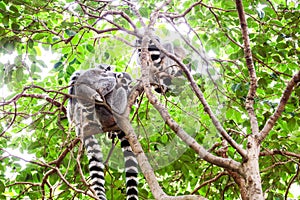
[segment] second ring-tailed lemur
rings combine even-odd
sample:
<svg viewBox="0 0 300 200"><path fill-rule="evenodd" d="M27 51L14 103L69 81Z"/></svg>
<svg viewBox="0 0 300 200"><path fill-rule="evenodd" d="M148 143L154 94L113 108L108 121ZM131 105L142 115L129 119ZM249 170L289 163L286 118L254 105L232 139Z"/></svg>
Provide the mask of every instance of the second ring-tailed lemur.
<svg viewBox="0 0 300 200"><path fill-rule="evenodd" d="M137 166L137 161L133 153L129 143L125 137L125 133L118 128L113 115L113 111L119 114L123 114L127 106L127 99L130 92L130 84L132 80L130 75L124 72L120 73L112 72L109 65L102 64L96 68L95 68L84 71L78 71L71 75L69 92L71 96L68 106L68 117L70 125L75 123L76 135L83 138L85 148L86 148L89 161L89 166L92 188L96 193L98 198L102 200L106 200L104 185L104 172L103 157L101 152L101 148L97 140L94 136L95 134L102 133L106 130L117 130L118 137L121 142L121 146L124 156L125 163L127 200L138 200L137 179L137 175L138 171Z"/></svg>
<svg viewBox="0 0 300 200"><path fill-rule="evenodd" d="M174 61L168 57L156 46L151 39L148 46L148 50L152 60L153 64L150 69L150 83L154 88L156 92L160 93L164 93L168 92L171 88L172 84L172 79L177 78L184 78L182 71L178 65ZM176 55L181 61L185 56L185 51L182 47L178 47L174 48L172 43L168 42L166 43L162 43L163 48L164 48L169 52ZM138 62L140 65L141 44L142 40L137 38L136 43L138 50ZM154 38L157 42L161 43L159 37Z"/></svg>

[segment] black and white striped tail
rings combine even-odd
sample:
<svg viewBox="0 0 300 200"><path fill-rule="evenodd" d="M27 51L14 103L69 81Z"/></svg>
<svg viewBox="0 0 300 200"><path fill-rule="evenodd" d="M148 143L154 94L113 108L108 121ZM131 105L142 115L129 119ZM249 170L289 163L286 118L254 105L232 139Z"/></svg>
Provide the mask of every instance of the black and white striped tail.
<svg viewBox="0 0 300 200"><path fill-rule="evenodd" d="M104 175L103 154L102 156L101 148L97 140L94 136L87 136L89 137L84 137L84 144L87 151L87 155L89 160L89 167L91 179L92 187L95 192L100 200L106 200L105 190L104 185L105 182Z"/></svg>
<svg viewBox="0 0 300 200"><path fill-rule="evenodd" d="M138 200L138 190L137 186L138 182L137 176L138 172L138 164L135 156L132 151L132 150L128 141L125 137L125 134L122 130L118 135L118 137L121 142L121 146L124 156L125 165L126 183L126 188L127 200Z"/></svg>
<svg viewBox="0 0 300 200"><path fill-rule="evenodd" d="M105 190L104 186L105 182L104 175L104 170L103 157L100 146L97 139L93 136L86 136L82 139L84 140L84 145L86 149L89 162L89 167L91 179L92 188L96 193L97 197L101 200L106 200ZM126 181L126 188L127 200L138 200L138 196L137 183L138 185L137 176L138 170L137 165L137 161L133 153L129 143L125 137L124 132L120 131L118 134L121 144L122 150L124 154L125 165ZM70 124L76 121L75 117L78 111L78 102L76 98L70 97L68 108L68 117ZM75 95L74 85L82 72L77 70L71 77L70 81L70 85L69 94ZM101 65L97 67L105 70L110 70L110 65ZM86 135L79 130L84 127L80 127L76 129L77 136Z"/></svg>
<svg viewBox="0 0 300 200"><path fill-rule="evenodd" d="M150 55L153 62L154 66L159 68L161 67L161 63L164 56L164 54L158 48L151 39L149 42L148 49ZM140 65L141 49L141 48L138 48L138 60L137 60ZM140 46L142 42L140 39L136 41L137 45ZM160 42L160 39L157 37L154 39L158 41L156 42Z"/></svg>
<svg viewBox="0 0 300 200"><path fill-rule="evenodd" d="M106 200L105 190L104 185L105 181L104 176L104 172L103 157L100 146L97 139L93 136L89 136L84 138L84 144L87 151L89 162L89 167L91 179L92 187L96 193L97 197L101 200ZM127 200L138 200L138 190L137 186L138 182L137 178L138 170L138 164L134 154L133 154L132 150L128 141L125 137L125 133L121 131L118 135L119 140L121 141L121 146L124 156L125 165L126 183L126 188Z"/></svg>

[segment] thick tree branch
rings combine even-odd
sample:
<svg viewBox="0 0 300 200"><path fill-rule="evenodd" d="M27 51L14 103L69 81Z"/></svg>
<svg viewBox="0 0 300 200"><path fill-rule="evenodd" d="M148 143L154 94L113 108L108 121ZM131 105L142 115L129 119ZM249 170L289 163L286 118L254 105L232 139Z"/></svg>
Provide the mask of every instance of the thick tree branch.
<svg viewBox="0 0 300 200"><path fill-rule="evenodd" d="M247 199L251 199L260 200L264 199L262 190L259 163L258 161L259 159L260 146L256 136L259 134L259 129L257 120L256 115L254 109L254 99L256 94L257 84L257 80L256 73L253 62L252 54L250 46L250 42L245 14L243 9L242 0L236 0L236 7L238 12L241 28L242 35L244 44L244 52L249 75L250 79L250 87L247 95L246 100L245 106L249 117L252 134L248 137L247 148L247 152L248 160L243 162L243 168L245 179L245 183L242 184L247 188L241 192L247 192L243 195Z"/></svg>
<svg viewBox="0 0 300 200"><path fill-rule="evenodd" d="M120 129L124 131L132 149L135 154L138 161L140 167L148 183L152 193L155 198L155 199L168 200L203 200L207 199L199 196L191 195L180 196L178 197L170 196L166 195L165 193L160 186L158 182L154 173L154 171L149 162L143 150L141 145L137 139L137 137L132 126L131 126L130 122L128 118L129 112L129 108L126 113L122 115L116 114L118 113L113 112L115 119Z"/></svg>
<svg viewBox="0 0 300 200"><path fill-rule="evenodd" d="M122 130L124 131L132 149L135 154L140 167L146 179L152 193L155 199L170 200L202 200L207 199L200 196L192 195L187 195L175 197L166 195L160 186L155 176L154 171L149 162L143 150L141 145L138 140L133 128L132 127L128 118L129 117L130 109L136 98L142 92L141 81L135 87L130 95L128 104L128 108L124 114L120 115L112 111L118 126ZM150 88L150 83L149 86Z"/></svg>
<svg viewBox="0 0 300 200"><path fill-rule="evenodd" d="M159 49L170 58L178 64L186 75L190 83L193 90L198 98L202 104L204 108L204 110L210 117L214 125L218 131L228 142L231 146L235 148L240 155L246 160L247 158L246 151L238 144L237 144L235 140L233 140L223 127L213 112L206 100L204 96L193 77L188 69L185 64L181 61L173 54L169 52L158 42L152 38L152 40Z"/></svg>
<svg viewBox="0 0 300 200"><path fill-rule="evenodd" d="M270 117L261 131L258 136L258 141L261 143L265 138L274 126L277 121L281 115L287 103L288 99L289 99L294 87L300 82L300 69L292 78L287 84L286 88L283 93L280 100L279 104L276 109L276 110L272 116L270 116Z"/></svg>
<svg viewBox="0 0 300 200"><path fill-rule="evenodd" d="M211 154L207 151L200 145L177 124L171 117L168 112L163 105L159 103L158 99L152 93L150 84L149 80L150 74L148 65L149 66L153 64L150 60L150 56L147 48L149 38L144 37L142 41L142 55L141 53L142 59L142 80L145 92L151 104L158 110L162 117L169 126L177 135L179 137L189 146L196 151L197 154L203 159L209 162L218 166L230 169L234 171L239 172L240 167L240 163L233 160L218 157ZM220 123L219 122L210 109L202 94L200 90L199 94L201 94L201 102L204 102L206 106L206 112L208 112L215 118L215 122ZM236 144L237 148L239 148L241 152L245 152ZM216 128L222 129L221 124L217 124L220 126ZM232 138L224 131L227 135L233 142ZM192 80L194 78L189 74ZM169 54L166 50L167 55ZM183 63L181 64L185 67ZM146 33L145 35L150 34ZM162 48L161 46L158 48ZM177 58L178 63L179 62Z"/></svg>
<svg viewBox="0 0 300 200"><path fill-rule="evenodd" d="M165 54L179 65L183 71L186 75L190 83L193 90L200 101L204 107L204 111L209 115L212 120L212 121L216 128L223 137L228 141L230 145L236 149L238 153L242 156L244 160L248 160L247 159L246 151L233 140L227 133L217 118L212 111L209 105L205 99L203 94L199 88L193 77L188 69L183 62L178 59L174 54L172 54L165 49L159 42L155 40L151 33L152 32L148 32L149 36L157 47ZM149 30L151 30L158 16L158 13L153 13L149 26ZM150 83L148 87L146 84L149 84L145 82L143 82L145 91L147 86L147 96L151 94L150 85ZM142 45L142 52L144 51L146 56L147 52L147 46L143 46L143 43ZM146 77L142 80L144 81L148 79L149 83L149 79L142 71L142 77L144 76ZM149 55L144 57L146 62L149 57ZM155 97L154 100L154 106L157 102L157 100ZM146 70L145 71L145 73L149 73ZM143 67L142 65L142 69L143 71ZM167 114L168 116L168 112L166 112Z"/></svg>
<svg viewBox="0 0 300 200"><path fill-rule="evenodd" d="M250 78L250 86L246 99L246 110L248 111L248 115L249 115L252 134L258 134L259 131L257 119L255 114L253 104L254 106L254 98L256 93L257 85L257 80L256 73L253 62L252 54L250 46L250 40L249 38L247 24L242 2L241 0L236 0L236 5L239 17L244 45L244 50L246 62Z"/></svg>

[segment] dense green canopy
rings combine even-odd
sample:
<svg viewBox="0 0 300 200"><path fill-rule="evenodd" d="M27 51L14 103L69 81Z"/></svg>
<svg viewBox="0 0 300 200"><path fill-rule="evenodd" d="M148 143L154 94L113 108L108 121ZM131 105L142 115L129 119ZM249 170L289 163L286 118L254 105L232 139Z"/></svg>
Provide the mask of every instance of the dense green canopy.
<svg viewBox="0 0 300 200"><path fill-rule="evenodd" d="M73 129L69 128L66 116L66 107L68 99L68 82L71 75L75 70L92 68L98 63L107 63L116 66L116 71L128 71L137 81L141 79L140 65L136 61L136 50L135 41L143 29L151 22L162 41L169 41L175 46L185 48L184 64L191 67L191 74L195 82L195 86L201 90L220 127L218 127L193 88L190 79L181 80L173 80L174 88L173 92L163 95L155 94L172 118L207 152L217 157L231 159L238 163L248 163L243 153L237 149L244 149L249 153L249 141L254 135L252 119L256 119L259 131L265 130L267 121L274 118L273 114L282 108L279 118L263 138L258 154L262 190L266 199L295 198L290 186L299 184L300 134L300 95L299 80L293 76L299 72L300 58L299 36L300 30L300 4L296 1L271 0L252 0L243 2L252 56L253 68L246 62L244 50L245 38L242 34L239 15L234 1L154 1L114 1L26 0L2 0L0 4L0 138L0 199L92 199L86 192L88 188L84 179L88 179L88 162L81 143ZM192 194L200 195L209 199L243 199L244 177L247 186L247 179L232 167L211 162L199 154L196 147L191 148L176 135L143 93L131 110L132 125L155 172L156 177L164 192L172 196ZM125 199L125 193L122 154L118 143L108 161L106 176L107 199ZM139 177L140 199L150 199L154 197L142 173ZM112 147L111 141L104 135L97 136L102 143L105 159ZM250 93L253 81L251 69L255 69L257 88L251 100ZM253 109L256 117L251 118L251 108L246 106L248 101L254 101ZM228 136L236 142L231 143L221 132ZM280 99L287 100L286 104L280 104ZM292 92L289 98L288 91Z"/></svg>

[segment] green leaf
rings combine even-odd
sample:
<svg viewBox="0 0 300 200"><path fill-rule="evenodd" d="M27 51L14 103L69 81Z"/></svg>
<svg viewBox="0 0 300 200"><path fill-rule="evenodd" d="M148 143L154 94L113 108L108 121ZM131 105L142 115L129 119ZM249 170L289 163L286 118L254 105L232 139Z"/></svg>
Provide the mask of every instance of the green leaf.
<svg viewBox="0 0 300 200"><path fill-rule="evenodd" d="M67 35L71 37L77 34L76 33L76 32L72 30L68 29L65 31Z"/></svg>
<svg viewBox="0 0 300 200"><path fill-rule="evenodd" d="M149 18L149 13L147 8L145 8L141 7L139 10L140 13L142 17Z"/></svg>
<svg viewBox="0 0 300 200"><path fill-rule="evenodd" d="M29 48L33 48L34 43L32 39L29 39L28 42L28 46Z"/></svg>
<svg viewBox="0 0 300 200"><path fill-rule="evenodd" d="M66 48L65 46L62 50L62 53L65 54L69 54L72 50L72 48L68 46Z"/></svg>
<svg viewBox="0 0 300 200"><path fill-rule="evenodd" d="M279 56L277 55L271 57L277 62L280 63L282 62Z"/></svg>
<svg viewBox="0 0 300 200"><path fill-rule="evenodd" d="M24 74L23 69L22 67L18 67L16 71L16 78L18 82L21 82L23 79Z"/></svg>
<svg viewBox="0 0 300 200"><path fill-rule="evenodd" d="M260 46L259 46L258 50L257 50L259 55L261 55L264 59L267 55L266 50L264 47Z"/></svg>
<svg viewBox="0 0 300 200"><path fill-rule="evenodd" d="M41 55L41 50L39 46L34 46L34 48L33 48L36 53L37 56L41 56L42 54Z"/></svg>
<svg viewBox="0 0 300 200"><path fill-rule="evenodd" d="M287 125L290 131L293 131L298 129L298 125L296 120L294 119L296 118L292 118L287 121Z"/></svg>
<svg viewBox="0 0 300 200"><path fill-rule="evenodd" d="M42 70L34 63L32 64L30 69L32 73L38 72L42 72Z"/></svg>
<svg viewBox="0 0 300 200"><path fill-rule="evenodd" d="M88 44L87 43L86 48L89 52L94 53L95 51L94 47L92 45Z"/></svg>
<svg viewBox="0 0 300 200"><path fill-rule="evenodd" d="M37 63L44 68L47 68L48 67L44 61L42 60L36 60Z"/></svg>
<svg viewBox="0 0 300 200"><path fill-rule="evenodd" d="M62 64L62 62L60 61L56 63L55 62L54 67L55 69L59 68Z"/></svg>
<svg viewBox="0 0 300 200"><path fill-rule="evenodd" d="M281 43L277 43L276 47L279 49L286 49L288 47L287 43L283 42L279 42Z"/></svg>
<svg viewBox="0 0 300 200"><path fill-rule="evenodd" d="M29 55L28 56L29 60L33 62L35 62L36 58L36 56L31 54Z"/></svg>
<svg viewBox="0 0 300 200"><path fill-rule="evenodd" d="M3 182L1 180L0 183L0 193L4 193L5 189L5 186Z"/></svg>
<svg viewBox="0 0 300 200"><path fill-rule="evenodd" d="M13 31L18 31L20 27L19 24L15 23L11 23L13 24L11 26Z"/></svg>
<svg viewBox="0 0 300 200"><path fill-rule="evenodd" d="M281 21L274 19L270 21L272 22L271 23L281 27L282 26L283 26L281 22Z"/></svg>
<svg viewBox="0 0 300 200"><path fill-rule="evenodd" d="M6 5L2 2L0 2L0 10L4 11L8 10L6 8Z"/></svg>
<svg viewBox="0 0 300 200"><path fill-rule="evenodd" d="M72 75L74 73L75 69L70 65L68 65L66 69L67 73L70 75Z"/></svg>
<svg viewBox="0 0 300 200"><path fill-rule="evenodd" d="M168 137L165 133L161 138L161 142L163 143L167 143L168 141Z"/></svg>
<svg viewBox="0 0 300 200"><path fill-rule="evenodd" d="M2 23L6 29L7 28L9 27L9 15L5 15L2 19Z"/></svg>
<svg viewBox="0 0 300 200"><path fill-rule="evenodd" d="M5 46L6 50L11 51L13 51L15 47L15 42L17 41L11 40L8 41L4 43L4 48Z"/></svg>
<svg viewBox="0 0 300 200"><path fill-rule="evenodd" d="M41 33L37 33L39 34L35 34L33 37L33 40L40 40L44 38L45 37L47 37L47 34Z"/></svg>
<svg viewBox="0 0 300 200"><path fill-rule="evenodd" d="M11 5L9 9L14 12L17 13L20 11L17 9L18 8L13 5Z"/></svg>

